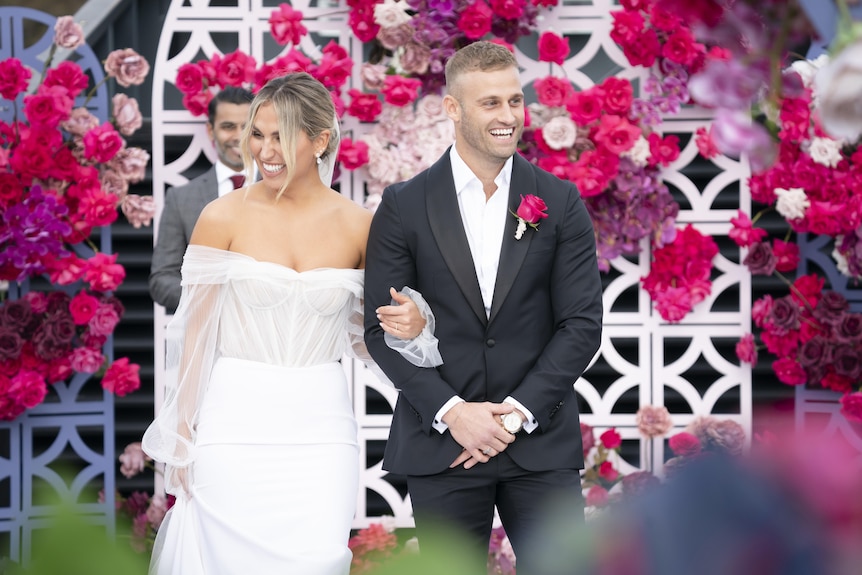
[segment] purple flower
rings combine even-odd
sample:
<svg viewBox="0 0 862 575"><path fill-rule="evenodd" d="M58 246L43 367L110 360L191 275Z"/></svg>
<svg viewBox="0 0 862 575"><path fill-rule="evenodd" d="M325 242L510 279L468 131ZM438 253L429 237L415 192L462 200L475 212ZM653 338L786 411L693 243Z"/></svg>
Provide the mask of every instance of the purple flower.
<svg viewBox="0 0 862 575"><path fill-rule="evenodd" d="M772 327L772 331L779 335L786 334L788 331L798 329L800 312L799 306L792 297L789 295L775 300L767 320Z"/></svg>
<svg viewBox="0 0 862 575"><path fill-rule="evenodd" d="M831 325L837 325L842 319L845 313L849 308L849 303L845 297L837 291L829 290L823 293L814 311L814 315L818 320Z"/></svg>
<svg viewBox="0 0 862 575"><path fill-rule="evenodd" d="M731 110L748 110L766 84L767 78L763 70L743 63L736 59L724 60L713 59L708 61L705 67L689 79L688 88L691 95L698 103L706 106Z"/></svg>
<svg viewBox="0 0 862 575"><path fill-rule="evenodd" d="M829 342L821 336L815 336L803 344L800 350L799 359L800 364L807 369L820 366L825 363L829 362L831 358L831 351Z"/></svg>
<svg viewBox="0 0 862 575"><path fill-rule="evenodd" d="M33 315L31 306L28 300L24 299L19 299L6 302L0 310L0 324L15 330L21 330L28 325L31 320Z"/></svg>
<svg viewBox="0 0 862 575"><path fill-rule="evenodd" d="M844 313L837 325L836 333L839 340L845 343L859 342L862 337L862 314L858 313Z"/></svg>
<svg viewBox="0 0 862 575"><path fill-rule="evenodd" d="M0 328L0 361L12 360L16 359L20 355L24 342L16 332L6 327Z"/></svg>
<svg viewBox="0 0 862 575"><path fill-rule="evenodd" d="M752 245L743 261L753 275L770 275L775 271L776 259L770 244L763 242L757 242Z"/></svg>
<svg viewBox="0 0 862 575"><path fill-rule="evenodd" d="M836 373L843 375L855 381L862 375L862 362L860 362L860 352L857 346L842 343L836 346L833 351L833 363Z"/></svg>

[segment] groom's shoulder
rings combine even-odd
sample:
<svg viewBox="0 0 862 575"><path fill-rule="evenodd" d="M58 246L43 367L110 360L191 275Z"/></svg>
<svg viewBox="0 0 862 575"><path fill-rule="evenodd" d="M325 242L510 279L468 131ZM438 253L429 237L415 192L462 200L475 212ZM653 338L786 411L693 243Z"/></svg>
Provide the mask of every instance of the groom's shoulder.
<svg viewBox="0 0 862 575"><path fill-rule="evenodd" d="M573 182L566 180L560 178L554 174L545 170L529 161L522 156L516 154L516 165L519 169L526 170L535 180L536 188L546 194L559 195L562 199L572 194L580 196L578 189Z"/></svg>

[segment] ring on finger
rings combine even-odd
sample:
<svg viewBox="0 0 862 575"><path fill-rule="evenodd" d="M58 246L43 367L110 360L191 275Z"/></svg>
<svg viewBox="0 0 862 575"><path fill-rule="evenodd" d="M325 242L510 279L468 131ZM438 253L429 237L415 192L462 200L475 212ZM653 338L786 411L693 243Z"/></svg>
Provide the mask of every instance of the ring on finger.
<svg viewBox="0 0 862 575"><path fill-rule="evenodd" d="M483 450L482 453L486 456L490 455L491 448L487 448Z"/></svg>

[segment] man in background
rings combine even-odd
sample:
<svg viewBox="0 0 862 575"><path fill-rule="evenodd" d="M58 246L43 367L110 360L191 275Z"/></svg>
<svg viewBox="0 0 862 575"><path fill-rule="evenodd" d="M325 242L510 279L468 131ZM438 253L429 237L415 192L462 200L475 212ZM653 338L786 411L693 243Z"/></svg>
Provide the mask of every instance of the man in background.
<svg viewBox="0 0 862 575"><path fill-rule="evenodd" d="M149 280L149 291L153 300L166 308L167 313L173 314L179 303L181 292L181 269L183 257L199 215L206 204L227 193L244 185L243 164L240 148L240 136L246 124L253 95L248 90L234 87L226 87L214 96L208 107L207 134L214 144L218 159L209 170L182 186L171 188L165 196L165 203L159 222L157 241L154 249Z"/></svg>

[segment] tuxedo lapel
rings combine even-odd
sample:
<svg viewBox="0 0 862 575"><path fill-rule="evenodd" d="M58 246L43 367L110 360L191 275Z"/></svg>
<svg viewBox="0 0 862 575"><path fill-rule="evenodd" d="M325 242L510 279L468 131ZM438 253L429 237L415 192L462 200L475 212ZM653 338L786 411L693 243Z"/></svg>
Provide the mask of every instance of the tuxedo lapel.
<svg viewBox="0 0 862 575"><path fill-rule="evenodd" d="M428 170L426 184L426 208L432 233L446 263L471 308L484 325L488 322L471 253L459 208L448 150L442 158Z"/></svg>
<svg viewBox="0 0 862 575"><path fill-rule="evenodd" d="M489 321L493 321L509 292L524 261L535 230L528 228L519 240L514 239L517 227L517 217L508 214L505 227L498 270ZM528 162L517 153L514 156L508 203L509 212L515 213L521 201L521 195L536 194L536 182Z"/></svg>

